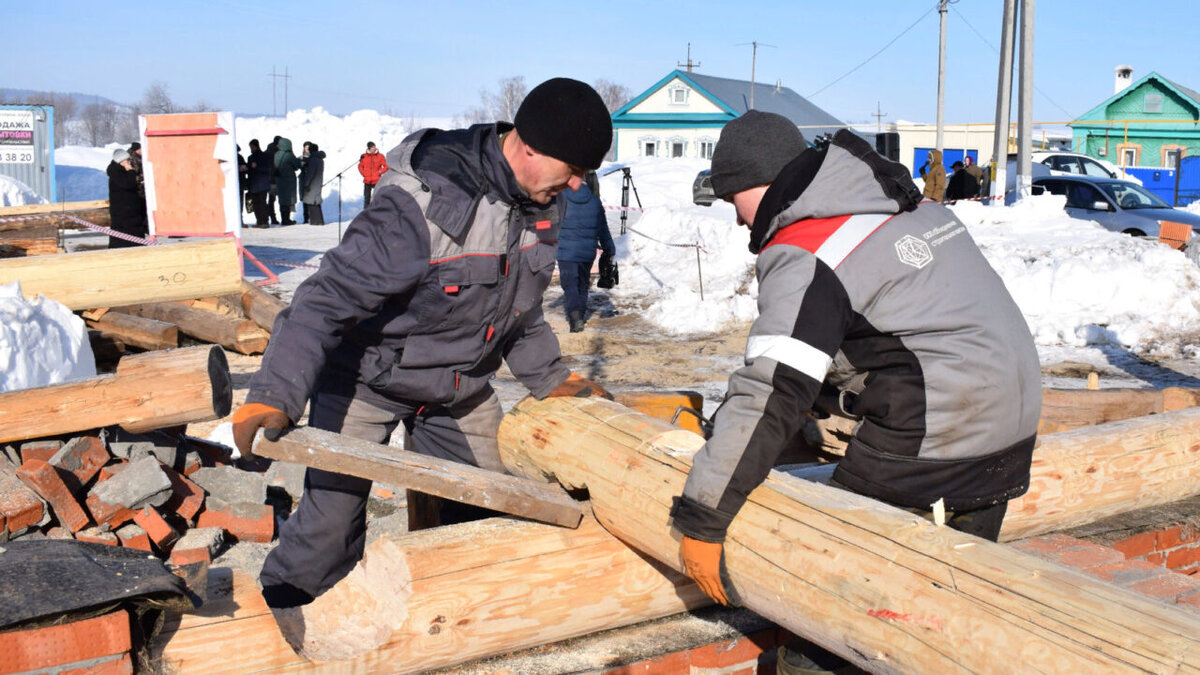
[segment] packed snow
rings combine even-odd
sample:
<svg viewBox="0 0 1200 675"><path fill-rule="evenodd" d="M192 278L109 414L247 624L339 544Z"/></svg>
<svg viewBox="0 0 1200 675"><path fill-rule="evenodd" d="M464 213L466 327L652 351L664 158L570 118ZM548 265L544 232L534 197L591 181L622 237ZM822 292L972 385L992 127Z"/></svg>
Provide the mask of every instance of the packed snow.
<svg viewBox="0 0 1200 675"><path fill-rule="evenodd" d="M0 285L0 392L46 386L96 376L95 362L84 321L59 302L36 294L31 300L23 297L19 281Z"/></svg>
<svg viewBox="0 0 1200 675"><path fill-rule="evenodd" d="M45 200L21 181L8 176L0 175L0 206L14 206L45 203Z"/></svg>
<svg viewBox="0 0 1200 675"><path fill-rule="evenodd" d="M1045 359L1085 347L1118 348L1138 355L1193 358L1198 354L1194 339L1200 332L1200 270L1179 253L1158 243L1111 232L1094 223L1070 218L1064 213L1062 197L1045 194L1008 207L962 202L950 207L964 223L1021 308ZM692 183L698 171L710 165L703 159L636 158L601 167L601 195L617 245L621 283L608 294L617 311L638 313L670 335L697 337L755 318L757 287L754 277L754 257L747 249L749 231L736 225L732 207L722 201L707 207L692 204ZM369 139L385 152L415 128L428 125L447 126L448 120L406 120L363 110L339 118L320 109L292 111L284 118L237 118L236 137L245 152L252 136L265 144L275 135L316 142L327 152L324 212L329 225L242 230L248 250L279 274L285 296L314 271L324 251L336 244L340 233L361 207L361 182L354 166ZM102 175L116 145L104 148L65 147L55 152L60 184L65 176ZM337 171L348 168L342 187L342 223L337 223ZM621 204L624 187L630 207L622 235ZM71 199L104 199L107 190L94 190ZM247 275L262 275L247 264ZM1189 209L1200 212L1200 201Z"/></svg>

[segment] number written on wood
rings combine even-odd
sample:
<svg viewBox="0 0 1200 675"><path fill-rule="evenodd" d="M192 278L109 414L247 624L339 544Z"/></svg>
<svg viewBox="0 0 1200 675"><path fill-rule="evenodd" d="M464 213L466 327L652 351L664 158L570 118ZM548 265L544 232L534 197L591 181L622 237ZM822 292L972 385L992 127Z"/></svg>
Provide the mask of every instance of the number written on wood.
<svg viewBox="0 0 1200 675"><path fill-rule="evenodd" d="M167 286L184 283L187 279L186 273L182 272L176 272L169 275L165 274L159 275L158 279L163 286Z"/></svg>

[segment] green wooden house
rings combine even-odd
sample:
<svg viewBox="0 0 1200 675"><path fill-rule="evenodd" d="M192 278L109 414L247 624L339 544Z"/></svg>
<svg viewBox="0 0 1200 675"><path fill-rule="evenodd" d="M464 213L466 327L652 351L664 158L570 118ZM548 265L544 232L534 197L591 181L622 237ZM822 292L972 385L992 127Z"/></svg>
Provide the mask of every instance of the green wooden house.
<svg viewBox="0 0 1200 675"><path fill-rule="evenodd" d="M1151 72L1123 88L1069 125L1073 130L1073 145L1077 152L1107 160L1122 167L1175 167L1177 158L1200 155L1200 93L1172 81L1155 72ZM1129 73L1118 70L1118 82Z"/></svg>

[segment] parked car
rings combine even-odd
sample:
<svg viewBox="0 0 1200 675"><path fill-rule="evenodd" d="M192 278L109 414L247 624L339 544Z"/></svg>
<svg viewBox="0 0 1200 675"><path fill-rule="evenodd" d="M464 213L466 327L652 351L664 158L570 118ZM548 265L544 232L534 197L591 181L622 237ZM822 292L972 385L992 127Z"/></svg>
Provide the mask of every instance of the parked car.
<svg viewBox="0 0 1200 675"><path fill-rule="evenodd" d="M1032 161L1045 164L1053 175L1082 175L1103 178L1110 178L1130 181L1140 185L1141 181L1126 173L1116 166L1109 162L1078 153L1036 151L1031 154Z"/></svg>
<svg viewBox="0 0 1200 675"><path fill-rule="evenodd" d="M693 203L699 205L710 206L716 199L711 182L711 169L705 169L698 172L693 184Z"/></svg>
<svg viewBox="0 0 1200 675"><path fill-rule="evenodd" d="M1191 227L1194 237L1200 235L1200 216L1173 207L1142 186L1128 181L1086 176L1051 176L1032 180L1035 188L1041 187L1046 193L1066 196L1066 210L1072 217L1094 221L1107 229L1136 236L1159 237L1160 227L1167 222L1181 223Z"/></svg>

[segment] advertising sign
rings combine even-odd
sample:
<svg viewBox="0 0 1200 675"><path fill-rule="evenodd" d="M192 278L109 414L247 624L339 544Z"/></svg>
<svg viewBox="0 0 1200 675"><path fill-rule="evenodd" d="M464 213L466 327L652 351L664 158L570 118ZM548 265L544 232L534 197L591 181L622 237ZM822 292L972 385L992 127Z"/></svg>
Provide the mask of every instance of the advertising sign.
<svg viewBox="0 0 1200 675"><path fill-rule="evenodd" d="M0 164L33 164L35 155L34 150L34 121L33 112L29 110L0 110Z"/></svg>

